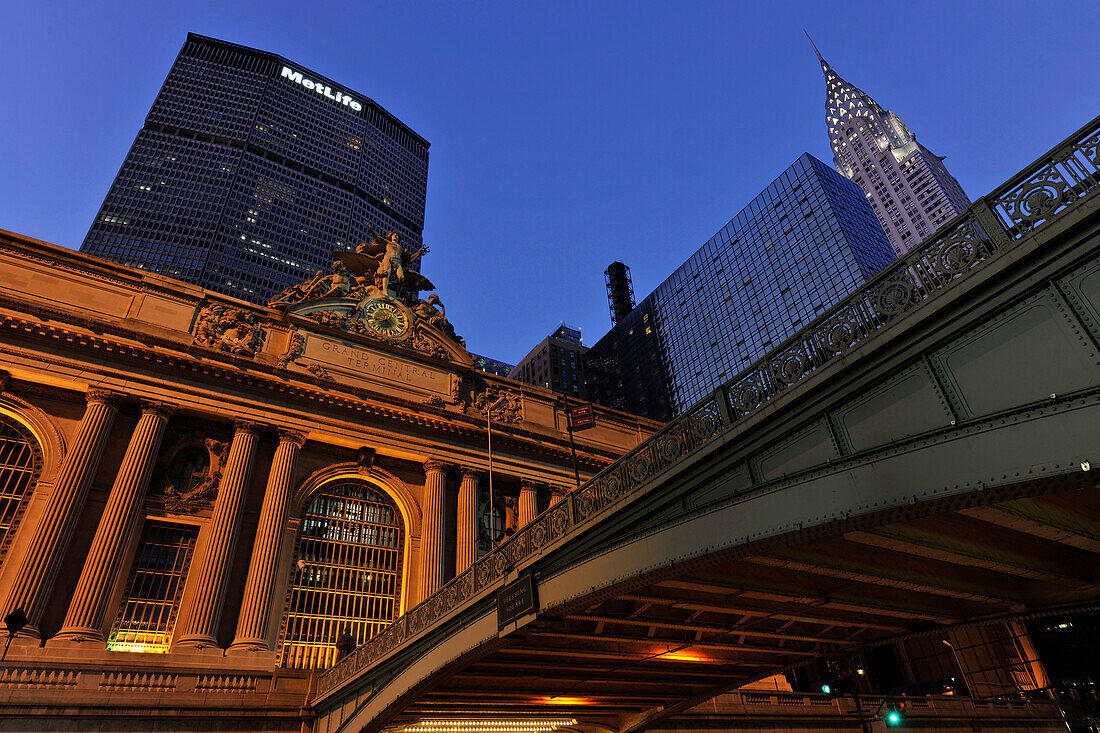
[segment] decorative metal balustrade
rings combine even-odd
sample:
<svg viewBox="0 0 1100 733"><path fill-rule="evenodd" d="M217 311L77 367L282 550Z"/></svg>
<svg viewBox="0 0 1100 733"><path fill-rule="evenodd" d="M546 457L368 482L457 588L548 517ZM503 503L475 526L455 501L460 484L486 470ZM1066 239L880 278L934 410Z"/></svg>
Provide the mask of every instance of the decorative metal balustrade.
<svg viewBox="0 0 1100 733"><path fill-rule="evenodd" d="M1013 248L1022 237L1058 217L1060 213L1100 188L1100 116L990 194L977 201L940 231L692 408L528 524L500 546L357 649L319 679L319 693L323 695L506 578L509 572L533 555L595 517L610 513L620 498L632 493L660 471L676 464L710 440L756 412L801 381L856 348L900 318Z"/></svg>

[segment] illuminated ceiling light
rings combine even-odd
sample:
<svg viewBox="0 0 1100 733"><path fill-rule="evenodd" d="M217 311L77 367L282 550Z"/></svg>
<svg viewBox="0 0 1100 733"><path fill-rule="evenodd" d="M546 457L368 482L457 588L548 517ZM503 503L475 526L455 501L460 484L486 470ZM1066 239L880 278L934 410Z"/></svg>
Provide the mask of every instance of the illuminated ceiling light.
<svg viewBox="0 0 1100 733"><path fill-rule="evenodd" d="M657 653L654 658L661 660L695 662L713 662L717 660L692 649L682 649Z"/></svg>

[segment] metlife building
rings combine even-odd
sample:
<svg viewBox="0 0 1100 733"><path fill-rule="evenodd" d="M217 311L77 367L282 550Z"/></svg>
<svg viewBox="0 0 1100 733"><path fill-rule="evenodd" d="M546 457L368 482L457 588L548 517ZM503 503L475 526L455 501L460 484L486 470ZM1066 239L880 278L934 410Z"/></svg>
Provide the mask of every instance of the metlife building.
<svg viewBox="0 0 1100 733"><path fill-rule="evenodd" d="M368 238L367 222L378 232L398 231L405 247L415 251L422 242L429 144L375 101L276 55L189 33L80 250L130 266L156 272L249 301L263 303L290 284L307 279L318 270L331 268L333 249L349 249Z"/></svg>

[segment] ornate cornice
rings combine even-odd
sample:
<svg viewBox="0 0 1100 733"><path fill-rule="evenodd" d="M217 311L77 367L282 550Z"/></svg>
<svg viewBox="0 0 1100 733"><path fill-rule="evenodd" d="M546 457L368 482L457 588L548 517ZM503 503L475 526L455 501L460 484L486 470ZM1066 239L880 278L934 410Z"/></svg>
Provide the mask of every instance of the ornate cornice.
<svg viewBox="0 0 1100 733"><path fill-rule="evenodd" d="M422 406L413 401L346 384L337 385L341 394L333 393L334 385L305 373L294 373L296 384L286 380L284 371L257 359L246 359L149 334L125 329L103 322L74 318L70 314L58 311L52 316L53 320L87 321L83 327L93 327L99 331L141 339L141 343L120 343L95 334L77 332L56 324L23 319L0 313L0 328L9 328L50 338L60 338L73 345L156 364L159 371L169 368L202 375L206 381L216 380L249 386L266 392L282 394L288 398L322 402L333 407L470 438L484 437L485 430L478 420L467 415L449 413L438 417L425 413ZM529 451L546 455L559 460L568 460L569 451L544 444L533 434L529 439L517 425L499 439ZM53 357L41 352L0 344L0 352L32 356L42 363L70 366L73 360ZM615 460L612 453L601 456L598 448L586 447L587 454L579 456L582 463L599 470ZM44 310L19 301L19 306L27 311ZM133 380L133 374L118 371L114 376ZM171 349L174 354L147 347L159 345ZM0 306L11 301L0 294Z"/></svg>

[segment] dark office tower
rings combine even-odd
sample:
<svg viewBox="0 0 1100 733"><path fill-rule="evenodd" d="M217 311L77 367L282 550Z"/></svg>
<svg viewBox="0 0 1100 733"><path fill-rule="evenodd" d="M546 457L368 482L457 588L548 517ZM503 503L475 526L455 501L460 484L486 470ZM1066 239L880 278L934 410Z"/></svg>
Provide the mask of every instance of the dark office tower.
<svg viewBox="0 0 1100 733"><path fill-rule="evenodd" d="M622 262L617 261L610 264L605 271L605 281L611 314L612 323L616 324L625 318L635 306L634 296L629 268Z"/></svg>
<svg viewBox="0 0 1100 733"><path fill-rule="evenodd" d="M581 330L562 323L554 332L535 347L514 367L508 376L515 380L547 388L559 393L584 399L586 397L584 359L587 348L581 344Z"/></svg>
<svg viewBox="0 0 1100 733"><path fill-rule="evenodd" d="M795 332L896 258L861 189L807 152L796 161L590 349L586 359L588 399L660 420L668 420L749 366L751 362Z"/></svg>
<svg viewBox="0 0 1100 733"><path fill-rule="evenodd" d="M331 269L333 249L349 249L368 236L365 221L381 232L398 231L406 248L416 251L422 240L429 144L372 100L278 56L190 33L82 245L84 252L179 279L253 302L264 302L290 284L303 281L320 269Z"/></svg>

